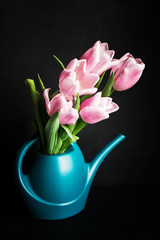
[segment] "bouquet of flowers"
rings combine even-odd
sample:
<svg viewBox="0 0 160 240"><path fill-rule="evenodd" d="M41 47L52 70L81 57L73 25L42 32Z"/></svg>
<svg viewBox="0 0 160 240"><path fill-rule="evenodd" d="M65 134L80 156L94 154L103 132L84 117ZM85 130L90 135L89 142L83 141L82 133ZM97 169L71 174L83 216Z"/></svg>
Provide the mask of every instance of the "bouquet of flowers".
<svg viewBox="0 0 160 240"><path fill-rule="evenodd" d="M114 51L108 49L108 44L97 41L94 45L83 54L79 60L76 58L70 61L70 62L65 68L61 61L54 55L53 55L60 64L63 70L62 71L59 78L59 89L51 95L50 92L50 88L46 88L39 75L38 74L38 79L43 92L43 96L37 91L34 80L27 78L25 82L28 87L33 103L35 115L35 120L33 123L35 133L39 135L43 153L48 154L60 154L64 153L72 142L75 142L79 139L77 135L87 124L93 124L105 119L109 118L109 114L118 110L119 108L117 104L112 101L111 94L115 91L121 91L129 89L138 81L141 76L145 66L141 59L135 58L129 53L127 53L119 59L114 59ZM110 75L104 86L103 91L98 91L98 90L107 70L110 70Z"/></svg>

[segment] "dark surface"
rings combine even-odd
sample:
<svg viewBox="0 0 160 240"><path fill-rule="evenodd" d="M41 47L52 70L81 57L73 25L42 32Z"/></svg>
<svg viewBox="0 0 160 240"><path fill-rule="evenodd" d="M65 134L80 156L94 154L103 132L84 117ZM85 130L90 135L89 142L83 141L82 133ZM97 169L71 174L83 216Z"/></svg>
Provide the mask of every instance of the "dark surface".
<svg viewBox="0 0 160 240"><path fill-rule="evenodd" d="M100 0L95 2L88 0L51 1L8 0L1 3L0 10L1 35L0 40L1 64L0 78L1 90L0 96L1 110L1 160L0 164L1 198L1 209L2 235L1 239L68 239L86 239L90 239L120 239L145 239L150 235L149 239L159 239L154 237L157 232L159 224L159 201L158 197L160 183L159 172L159 149L157 141L159 134L159 122L158 118L159 104L157 91L159 87L158 69L159 69L157 36L158 32L157 27L159 12L158 1L151 1ZM126 140L111 152L98 171L92 185L99 185L103 184L109 187L95 187L91 190L85 211L74 217L64 221L48 222L34 220L25 214L14 183L14 168L16 152L20 145L33 134L32 127L32 122L34 118L33 107L24 82L27 77L37 80L37 73L39 73L46 87L50 87L55 91L58 87L58 81L61 69L57 62L53 59L52 53L61 59L65 66L75 57L79 57L98 40L108 43L110 48L116 51L115 58L119 58L128 51L135 57L140 57L146 65L144 72L139 82L130 90L119 93L115 92L112 96L114 101L120 106L120 110L115 113L107 120L94 125L89 125L79 135L80 139L78 143L87 161L91 161L96 154L113 138L121 132L126 136Z"/></svg>
<svg viewBox="0 0 160 240"><path fill-rule="evenodd" d="M110 239L108 240L117 239L128 240L159 239L160 236L159 231L160 200L158 196L159 194L160 188L155 186L122 186L116 187L98 186L93 188L92 186L85 209L80 213L68 219L56 221L46 221L33 219L26 213L24 208L22 205L9 207L9 211L2 208L1 212L2 228L1 235L2 233L2 240L11 239L42 239L46 240L55 239Z"/></svg>

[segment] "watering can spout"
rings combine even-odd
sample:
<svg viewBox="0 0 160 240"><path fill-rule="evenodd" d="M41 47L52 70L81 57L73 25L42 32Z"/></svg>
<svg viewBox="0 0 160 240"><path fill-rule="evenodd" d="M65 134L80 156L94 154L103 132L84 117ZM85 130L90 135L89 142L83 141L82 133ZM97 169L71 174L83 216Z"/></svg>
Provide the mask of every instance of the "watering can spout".
<svg viewBox="0 0 160 240"><path fill-rule="evenodd" d="M91 184L92 182L94 177L99 167L105 158L113 148L117 146L121 141L125 139L125 136L121 134L120 134L115 138L101 150L93 160L89 163L88 164L88 180Z"/></svg>

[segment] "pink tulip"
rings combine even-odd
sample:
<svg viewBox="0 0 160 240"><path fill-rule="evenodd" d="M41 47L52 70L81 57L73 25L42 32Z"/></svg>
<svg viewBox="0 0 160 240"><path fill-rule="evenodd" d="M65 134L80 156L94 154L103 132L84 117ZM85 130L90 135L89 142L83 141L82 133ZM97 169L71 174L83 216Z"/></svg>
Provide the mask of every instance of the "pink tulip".
<svg viewBox="0 0 160 240"><path fill-rule="evenodd" d="M60 109L59 120L60 124L65 124L74 125L78 119L79 118L79 114L78 114L77 110L68 105L65 105L64 107Z"/></svg>
<svg viewBox="0 0 160 240"><path fill-rule="evenodd" d="M79 92L80 97L81 95L94 94L97 90L97 88L94 88L94 85L98 82L99 78L100 77L96 74L87 73L86 70L86 60L79 60L75 58L75 59L72 60L68 65L61 73L59 80L59 84L60 92L68 96L73 96L74 94L75 98Z"/></svg>
<svg viewBox="0 0 160 240"><path fill-rule="evenodd" d="M82 55L81 59L85 59L87 60L86 67L86 72L101 75L104 71L109 69L110 68L111 68L110 64L115 52L113 50L109 50L108 45L107 43L102 43L99 41L97 41L93 46L93 47L89 49Z"/></svg>
<svg viewBox="0 0 160 240"><path fill-rule="evenodd" d="M50 100L48 94L50 89L49 88L44 90L43 95L45 99L46 105L46 109L49 116L52 116L55 112L59 111L59 120L60 124L67 124L74 125L77 120L79 116L79 115L76 109L72 108L73 103L72 103L71 99L67 98L62 94L60 93L54 96L50 102Z"/></svg>
<svg viewBox="0 0 160 240"><path fill-rule="evenodd" d="M118 105L113 102L112 103L112 98L108 97L101 97L101 92L98 92L92 97L82 102L81 106L80 107L80 113L82 120L88 123L93 124L105 119L109 118L109 114L118 110L119 109Z"/></svg>
<svg viewBox="0 0 160 240"><path fill-rule="evenodd" d="M118 64L116 60L114 65L114 62L114 60L112 63L114 66L113 67L111 72L115 72L117 70L116 74L114 78L113 88L118 91L121 91L126 90L130 88L134 85L136 84L136 83L139 79L140 78L145 67L145 65L142 61L142 60L138 58L134 58L130 53L127 53L119 59Z"/></svg>

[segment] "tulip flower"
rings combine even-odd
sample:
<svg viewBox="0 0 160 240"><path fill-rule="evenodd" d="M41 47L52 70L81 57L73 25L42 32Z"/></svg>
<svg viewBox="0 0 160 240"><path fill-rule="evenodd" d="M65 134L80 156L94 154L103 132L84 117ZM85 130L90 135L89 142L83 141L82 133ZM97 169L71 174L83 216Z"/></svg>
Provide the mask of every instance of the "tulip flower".
<svg viewBox="0 0 160 240"><path fill-rule="evenodd" d="M78 119L79 118L79 114L78 114L77 110L66 104L63 108L60 109L60 111L59 120L60 124L65 124L74 125Z"/></svg>
<svg viewBox="0 0 160 240"><path fill-rule="evenodd" d="M62 124L67 124L74 125L77 120L79 116L78 111L72 107L73 104L70 98L65 98L67 97L60 93L56 95L50 100L48 95L50 88L44 90L43 94L46 104L46 109L49 116L52 116L55 112L59 111L59 123Z"/></svg>
<svg viewBox="0 0 160 240"><path fill-rule="evenodd" d="M142 61L142 60L138 58L134 58L130 53L127 53L119 59L118 64L116 60L115 63L116 63L115 65L113 61L114 66L111 71L111 72L115 72L117 69L117 71L114 78L113 87L115 90L120 91L126 90L130 88L137 83L137 82L141 76L143 71L145 67L145 65Z"/></svg>
<svg viewBox="0 0 160 240"><path fill-rule="evenodd" d="M82 120L88 123L93 124L105 119L109 118L109 114L118 110L119 108L117 104L113 102L112 103L112 98L108 97L101 97L101 92L98 92L92 97L82 102L81 106L80 107L80 113Z"/></svg>
<svg viewBox="0 0 160 240"><path fill-rule="evenodd" d="M108 45L107 43L102 43L99 41L97 41L93 46L93 47L89 49L82 55L81 59L85 59L87 60L86 67L86 72L91 73L98 74L99 76L106 70L110 69L111 67L111 61L113 57L115 52L113 50L109 50Z"/></svg>
<svg viewBox="0 0 160 240"><path fill-rule="evenodd" d="M75 58L75 59L72 60L68 65L61 73L59 80L59 84L60 92L68 96L73 96L74 94L75 98L79 92L79 96L83 95L94 94L97 90L97 88L94 88L94 85L98 82L99 78L100 77L96 74L87 73L86 70L86 60L79 60Z"/></svg>

